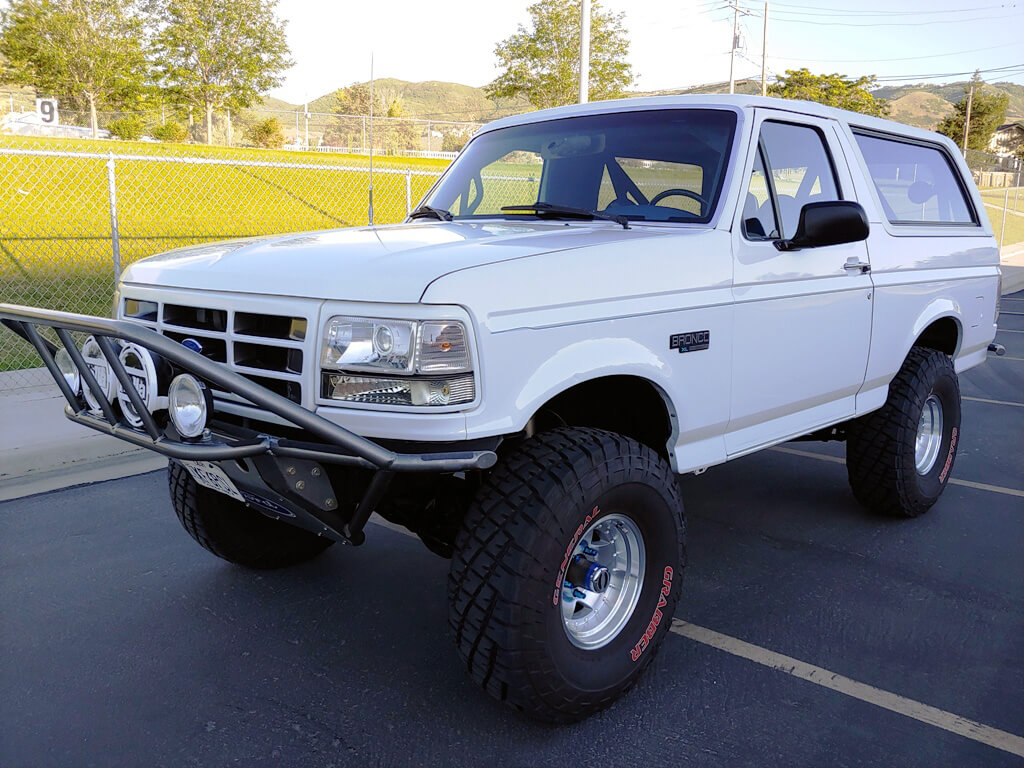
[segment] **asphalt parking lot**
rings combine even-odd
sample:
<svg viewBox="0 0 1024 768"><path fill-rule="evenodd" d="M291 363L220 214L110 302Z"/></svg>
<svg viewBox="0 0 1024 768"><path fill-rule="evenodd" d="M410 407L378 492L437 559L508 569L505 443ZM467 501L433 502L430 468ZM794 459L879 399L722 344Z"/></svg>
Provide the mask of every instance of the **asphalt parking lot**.
<svg viewBox="0 0 1024 768"><path fill-rule="evenodd" d="M998 340L1008 353L961 377L964 427L953 483L931 513L912 521L881 519L862 511L848 491L841 444L793 443L682 479L689 520L689 564L676 626L644 681L611 709L579 725L556 729L525 722L480 693L464 676L446 629L445 561L429 553L417 540L383 526L372 527L362 548L333 547L323 558L291 570L261 574L232 567L200 550L178 525L168 501L164 473L154 473L0 503L0 766L448 765L993 766L1024 765L1024 481L1024 296L1023 292L1004 300Z"/></svg>

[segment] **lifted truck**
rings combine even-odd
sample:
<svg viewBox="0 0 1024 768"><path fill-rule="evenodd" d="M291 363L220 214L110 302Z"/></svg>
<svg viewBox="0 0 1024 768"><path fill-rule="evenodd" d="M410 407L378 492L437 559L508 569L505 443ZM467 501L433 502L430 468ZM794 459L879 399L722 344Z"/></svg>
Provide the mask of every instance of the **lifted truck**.
<svg viewBox="0 0 1024 768"><path fill-rule="evenodd" d="M920 516L938 500L954 469L961 419L958 373L983 362L994 336L1000 278L997 249L981 200L955 145L935 133L808 103L751 97L701 96L610 101L536 112L493 122L475 136L404 224L251 239L181 249L132 264L119 287L115 320L0 304L2 322L33 344L66 398L69 419L167 455L172 503L186 531L207 550L243 567L276 568L307 561L337 541L361 545L371 512L408 527L434 552L452 559L448 587L450 628L467 671L490 694L532 717L563 723L605 708L634 683L663 640L680 596L685 561L683 504L676 477L794 438L846 439L849 480L857 499L877 513Z"/></svg>

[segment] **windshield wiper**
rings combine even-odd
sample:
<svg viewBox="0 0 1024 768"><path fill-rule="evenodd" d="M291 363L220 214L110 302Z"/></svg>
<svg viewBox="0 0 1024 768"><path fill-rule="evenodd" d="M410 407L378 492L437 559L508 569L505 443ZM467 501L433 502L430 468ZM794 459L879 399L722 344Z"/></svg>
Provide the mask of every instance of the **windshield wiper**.
<svg viewBox="0 0 1024 768"><path fill-rule="evenodd" d="M411 220L429 217L448 222L453 221L453 214L448 210L437 208L427 205L421 205L407 217Z"/></svg>
<svg viewBox="0 0 1024 768"><path fill-rule="evenodd" d="M500 211L507 212L535 212L555 216L561 215L573 217L598 219L612 221L620 225L625 229L630 229L628 217L621 215L614 215L598 211L538 201L534 204L503 206Z"/></svg>

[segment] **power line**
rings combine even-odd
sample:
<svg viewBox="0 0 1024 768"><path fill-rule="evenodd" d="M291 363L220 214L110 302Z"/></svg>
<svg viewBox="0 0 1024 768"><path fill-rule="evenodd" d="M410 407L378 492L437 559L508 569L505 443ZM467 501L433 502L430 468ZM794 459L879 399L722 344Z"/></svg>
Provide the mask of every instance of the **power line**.
<svg viewBox="0 0 1024 768"><path fill-rule="evenodd" d="M997 21L1009 19L1023 18L1021 13L1002 16L983 16L968 18L918 21L853 23L849 22L827 22L808 19L778 18L776 20L782 23L810 24L817 26L856 27L916 27L930 25L955 23L962 24L977 21ZM753 11L748 11L751 15L761 16Z"/></svg>
<svg viewBox="0 0 1024 768"><path fill-rule="evenodd" d="M952 13L977 12L985 10L1010 9L1019 6L1016 2L985 6L977 6L955 9L920 10L884 9L875 10L859 8L860 9L831 8L823 6L812 6L780 2L775 4L782 9L791 8L805 10L801 11L783 11L789 13L804 13L804 15L843 15L854 16L861 15L865 16L888 15L928 15Z"/></svg>
<svg viewBox="0 0 1024 768"><path fill-rule="evenodd" d="M1009 47L1019 47L1020 42L993 46L987 46L983 48L937 54L908 57L881 59L811 59L803 57L767 56L771 59L788 60L816 63L878 63L936 58L973 53L992 50L997 50Z"/></svg>
<svg viewBox="0 0 1024 768"><path fill-rule="evenodd" d="M906 75L890 75L876 78L879 82L896 80L931 79L968 75L972 75L976 72L1008 75L1024 72L1024 64L1017 64L1002 67L974 70L970 71Z"/></svg>

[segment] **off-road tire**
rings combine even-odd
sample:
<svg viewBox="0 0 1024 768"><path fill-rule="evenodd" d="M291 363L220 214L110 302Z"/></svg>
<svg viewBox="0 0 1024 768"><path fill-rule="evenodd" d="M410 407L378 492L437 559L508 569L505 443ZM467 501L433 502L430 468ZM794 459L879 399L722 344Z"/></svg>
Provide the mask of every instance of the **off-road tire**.
<svg viewBox="0 0 1024 768"><path fill-rule="evenodd" d="M333 541L280 521L272 519L225 495L198 485L183 465L172 460L167 467L170 495L177 517L188 534L205 549L224 560L253 569L277 569L301 563L318 556L331 545Z"/></svg>
<svg viewBox="0 0 1024 768"><path fill-rule="evenodd" d="M847 439L847 466L850 485L859 502L875 512L896 516L915 517L924 513L938 500L950 478L960 438L961 409L958 379L950 357L937 350L914 346L890 386L887 400L882 408L850 423ZM918 474L915 463L915 441L924 403L934 393L942 407L942 441L933 467L924 475Z"/></svg>
<svg viewBox="0 0 1024 768"><path fill-rule="evenodd" d="M652 660L670 625L680 592L685 555L685 526L677 479L666 462L648 447L617 434L593 429L561 428L532 437L500 461L483 483L466 515L456 541L448 582L450 626L460 655L471 677L491 695L534 719L553 723L577 721L606 707L629 689ZM558 603L565 558L589 523L614 513L627 514L642 533L647 558L638 602L621 630L603 647L585 650L570 642Z"/></svg>

